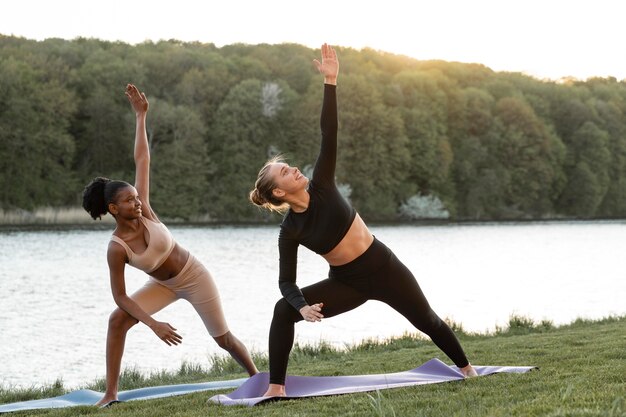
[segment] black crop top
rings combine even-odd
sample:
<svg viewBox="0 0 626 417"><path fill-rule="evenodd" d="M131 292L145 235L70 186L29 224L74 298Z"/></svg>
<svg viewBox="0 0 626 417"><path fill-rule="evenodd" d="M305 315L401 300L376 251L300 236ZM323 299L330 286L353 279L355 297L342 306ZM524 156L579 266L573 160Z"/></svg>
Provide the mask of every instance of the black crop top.
<svg viewBox="0 0 626 417"><path fill-rule="evenodd" d="M337 150L337 111L336 86L324 84L324 97L320 121L322 137L320 152L308 188L310 199L308 207L304 212L298 213L289 210L283 219L278 242L280 257L279 287L283 296L297 311L308 304L296 283L297 253L300 244L321 255L328 253L341 241L351 226L356 215L356 211L340 194L334 181Z"/></svg>

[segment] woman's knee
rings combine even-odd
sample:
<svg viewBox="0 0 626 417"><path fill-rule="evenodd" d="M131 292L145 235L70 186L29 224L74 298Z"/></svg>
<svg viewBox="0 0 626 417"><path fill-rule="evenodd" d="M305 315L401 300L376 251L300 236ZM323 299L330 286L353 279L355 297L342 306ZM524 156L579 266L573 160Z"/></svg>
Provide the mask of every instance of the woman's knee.
<svg viewBox="0 0 626 417"><path fill-rule="evenodd" d="M234 346L236 340L230 331L222 335L213 337L216 342L220 348L230 351Z"/></svg>
<svg viewBox="0 0 626 417"><path fill-rule="evenodd" d="M275 304L273 316L273 321L277 320L294 322L298 321L302 319L301 315L295 309L285 298L282 298Z"/></svg>
<svg viewBox="0 0 626 417"><path fill-rule="evenodd" d="M139 321L133 317L125 311L117 307L111 314L109 318L109 328L128 330Z"/></svg>

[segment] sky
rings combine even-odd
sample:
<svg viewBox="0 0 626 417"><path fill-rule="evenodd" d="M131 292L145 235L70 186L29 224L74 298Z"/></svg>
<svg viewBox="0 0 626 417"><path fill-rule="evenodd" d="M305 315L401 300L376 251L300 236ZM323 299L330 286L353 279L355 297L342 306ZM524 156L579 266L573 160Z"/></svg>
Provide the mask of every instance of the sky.
<svg viewBox="0 0 626 417"><path fill-rule="evenodd" d="M439 59L449 61L484 64L495 71L521 72L537 78L557 80L564 77L573 77L583 80L595 76L626 79L626 24L622 21L626 11L626 2L619 0L320 0L313 1L287 0L0 0L0 34L19 36L36 40L51 38L73 39L79 37L96 38L133 44L151 40L173 39L211 43L219 47L235 43L258 44L296 43L315 48L325 42L334 45L359 49L366 47L412 57L421 60Z"/></svg>

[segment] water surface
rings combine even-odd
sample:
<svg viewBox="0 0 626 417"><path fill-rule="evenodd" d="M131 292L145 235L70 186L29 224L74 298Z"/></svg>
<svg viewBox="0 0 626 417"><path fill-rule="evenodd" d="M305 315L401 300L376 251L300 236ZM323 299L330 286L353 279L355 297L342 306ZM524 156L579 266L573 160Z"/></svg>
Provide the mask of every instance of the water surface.
<svg viewBox="0 0 626 417"><path fill-rule="evenodd" d="M487 331L506 324L511 314L525 315L535 320L549 319L556 324L568 323L577 318L596 318L626 314L626 258L623 254L626 244L626 225L622 222L542 223L423 226L371 226L372 231L412 270L435 311L441 316L451 318L470 331ZM28 386L46 384L60 377L68 387L78 387L104 375L105 341L108 316L115 306L110 291L105 253L111 230L60 229L0 231L0 335L0 384L7 386ZM232 331L253 351L267 352L267 335L274 305L279 296L277 284L277 226L219 227L170 226L175 238L205 264L213 275L220 290L227 320ZM184 360L209 365L208 358L221 351L207 333L192 307L184 301L179 301L156 315L157 319L171 323L185 337L182 346L168 347L142 324L132 329L128 336L123 366L136 368L145 372L177 369ZM369 338L385 338L414 330L407 320L381 302L371 301L355 310L320 323L301 323L296 326L296 338L301 343L314 343L325 340L339 347ZM327 276L327 266L321 257L301 247L298 269L298 284L305 286ZM127 291L132 292L147 280L144 273L127 266ZM480 358L471 359L480 365Z"/></svg>

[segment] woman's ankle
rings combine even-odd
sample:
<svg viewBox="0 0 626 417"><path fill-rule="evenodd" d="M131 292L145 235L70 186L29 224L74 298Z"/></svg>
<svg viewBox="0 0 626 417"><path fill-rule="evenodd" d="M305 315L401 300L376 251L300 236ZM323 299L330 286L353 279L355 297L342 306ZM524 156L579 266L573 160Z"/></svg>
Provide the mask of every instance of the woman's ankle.
<svg viewBox="0 0 626 417"><path fill-rule="evenodd" d="M110 401L114 401L118 400L117 393L110 393L112 394L105 393L101 399L94 405L99 406L112 402Z"/></svg>
<svg viewBox="0 0 626 417"><path fill-rule="evenodd" d="M460 368L460 370L464 377L465 378L475 377L479 375L477 373L476 371L471 364L468 364L468 365L462 368Z"/></svg>
<svg viewBox="0 0 626 417"><path fill-rule="evenodd" d="M286 396L285 386L284 385L276 384L269 384L269 386L266 392L263 396L265 397L269 397Z"/></svg>

